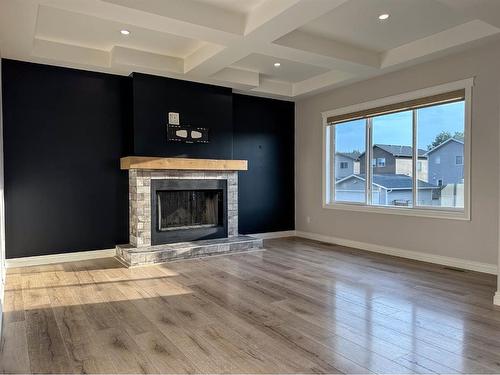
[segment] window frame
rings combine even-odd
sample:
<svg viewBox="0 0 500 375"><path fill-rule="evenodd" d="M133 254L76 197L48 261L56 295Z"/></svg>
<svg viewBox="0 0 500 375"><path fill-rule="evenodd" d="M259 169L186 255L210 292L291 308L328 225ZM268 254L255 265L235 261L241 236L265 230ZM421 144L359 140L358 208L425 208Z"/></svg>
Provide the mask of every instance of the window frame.
<svg viewBox="0 0 500 375"><path fill-rule="evenodd" d="M347 169L349 168L348 164L349 163L345 161L341 161L340 163L339 161L339 169Z"/></svg>
<svg viewBox="0 0 500 375"><path fill-rule="evenodd" d="M462 220L471 220L470 178L471 154L470 149L472 89L474 84L474 77L462 80L448 83L375 100L327 111L322 112L323 125L322 186L322 206L326 209L336 209L361 212L366 212L435 218ZM367 202L334 202L334 189L331 176L335 176L335 164L330 156L335 144L334 136L330 125L327 121L328 117L341 115L399 103L411 100L445 93L461 89L465 91L464 108L464 152L463 159L464 181L464 208L420 206L409 207L371 206L371 174L365 173L366 178L365 187ZM417 140L416 133L416 122L414 117L413 126L413 147L414 153L413 158L418 161L416 144ZM370 134L371 118L367 118L366 131L366 144L371 145ZM370 147L365 147L366 167L370 166L368 160L372 160ZM417 163L413 162L413 180L415 185L417 177ZM417 187L413 186L413 202L416 202Z"/></svg>

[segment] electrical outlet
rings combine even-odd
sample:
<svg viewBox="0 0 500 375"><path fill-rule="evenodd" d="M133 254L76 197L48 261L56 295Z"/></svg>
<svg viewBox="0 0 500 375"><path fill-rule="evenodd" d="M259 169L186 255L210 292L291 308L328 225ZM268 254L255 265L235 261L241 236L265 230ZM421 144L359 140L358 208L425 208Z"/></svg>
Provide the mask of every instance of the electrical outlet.
<svg viewBox="0 0 500 375"><path fill-rule="evenodd" d="M168 120L169 124L174 125L179 125L180 123L180 118L179 113L173 112L169 112L168 115Z"/></svg>

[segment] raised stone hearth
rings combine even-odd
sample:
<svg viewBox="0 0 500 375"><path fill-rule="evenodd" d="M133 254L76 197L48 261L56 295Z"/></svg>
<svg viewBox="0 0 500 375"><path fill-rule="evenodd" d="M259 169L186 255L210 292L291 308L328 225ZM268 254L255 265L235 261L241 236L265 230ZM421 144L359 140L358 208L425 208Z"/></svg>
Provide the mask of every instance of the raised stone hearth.
<svg viewBox="0 0 500 375"><path fill-rule="evenodd" d="M129 223L130 227L129 244L117 246L117 257L125 264L131 266L160 263L173 260L261 249L262 240L247 236L238 236L238 170L246 170L246 161L223 161L192 159L152 158L123 158L121 164L123 169L129 169ZM220 195L218 205L212 202L200 211L199 202L194 195L179 194L175 197L188 197L179 203L173 198L174 208L170 200L168 206L163 207L158 197L168 193L169 189L184 191L187 186L205 186ZM170 220L157 219L162 214L167 215ZM193 167L200 168L205 165L208 170L194 170ZM217 223L209 221L218 216ZM198 211L186 209L195 206ZM198 190L188 190L197 194ZM185 222L193 219L195 223ZM208 224L202 220L209 220Z"/></svg>
<svg viewBox="0 0 500 375"><path fill-rule="evenodd" d="M117 255L120 260L128 266L134 266L160 263L177 260L194 258L233 253L237 253L262 249L263 245L262 240L249 236L232 236L234 237L188 242L151 246L138 248L127 245L117 247Z"/></svg>

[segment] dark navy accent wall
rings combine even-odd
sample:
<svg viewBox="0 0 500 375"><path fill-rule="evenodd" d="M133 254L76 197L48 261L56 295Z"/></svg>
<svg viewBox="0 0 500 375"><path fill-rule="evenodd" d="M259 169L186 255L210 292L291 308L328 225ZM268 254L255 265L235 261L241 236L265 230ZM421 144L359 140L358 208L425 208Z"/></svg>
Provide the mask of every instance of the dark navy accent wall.
<svg viewBox="0 0 500 375"><path fill-rule="evenodd" d="M128 241L128 173L119 169L119 157L131 155L231 159L248 159L250 171L239 174L239 196L240 208L239 229L241 233L256 233L294 229L294 103L232 94L232 89L135 73L130 77L125 77L3 59L2 64L4 131L6 229L6 251L9 258L109 248ZM210 144L166 143L166 126L168 111L180 112L181 124L210 128Z"/></svg>
<svg viewBox="0 0 500 375"><path fill-rule="evenodd" d="M6 249L8 258L97 249L112 248L115 244L128 242L128 182L127 174L119 169L119 160L126 152L127 143L125 135L124 96L129 78L91 72L6 60L2 60L4 132L5 199L6 221Z"/></svg>
<svg viewBox="0 0 500 375"><path fill-rule="evenodd" d="M233 99L234 127L234 159L247 159L249 163L249 171L239 173L239 230L242 234L293 230L295 223L294 164L294 103L285 101L234 94Z"/></svg>
<svg viewBox="0 0 500 375"><path fill-rule="evenodd" d="M133 73L133 110L134 155L141 156L185 157L198 158L232 159L233 141L233 123L232 90L227 88L137 73ZM168 112L180 112L180 124L196 127L209 127L209 144L191 144L171 142L167 143L166 138L166 128Z"/></svg>

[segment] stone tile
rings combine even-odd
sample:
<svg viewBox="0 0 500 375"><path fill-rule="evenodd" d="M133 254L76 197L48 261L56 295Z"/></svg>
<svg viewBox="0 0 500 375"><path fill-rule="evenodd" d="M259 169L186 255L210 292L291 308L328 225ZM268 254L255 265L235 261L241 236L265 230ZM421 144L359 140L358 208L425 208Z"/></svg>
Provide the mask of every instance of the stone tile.
<svg viewBox="0 0 500 375"><path fill-rule="evenodd" d="M247 236L238 236L231 238L196 241L166 245L150 246L142 249L128 245L117 247L117 256L126 264L133 266L162 263L175 260L195 258L208 256L216 254L220 254L249 251L257 249L262 249L262 240Z"/></svg>
<svg viewBox="0 0 500 375"><path fill-rule="evenodd" d="M238 235L238 193L237 188L238 176L238 172L208 171L181 171L175 170L169 171L147 170L129 170L129 210L130 242L134 247L141 248L150 248L151 240L151 178L160 178L164 179L173 178L210 179L227 179L228 225L228 236L234 237Z"/></svg>

